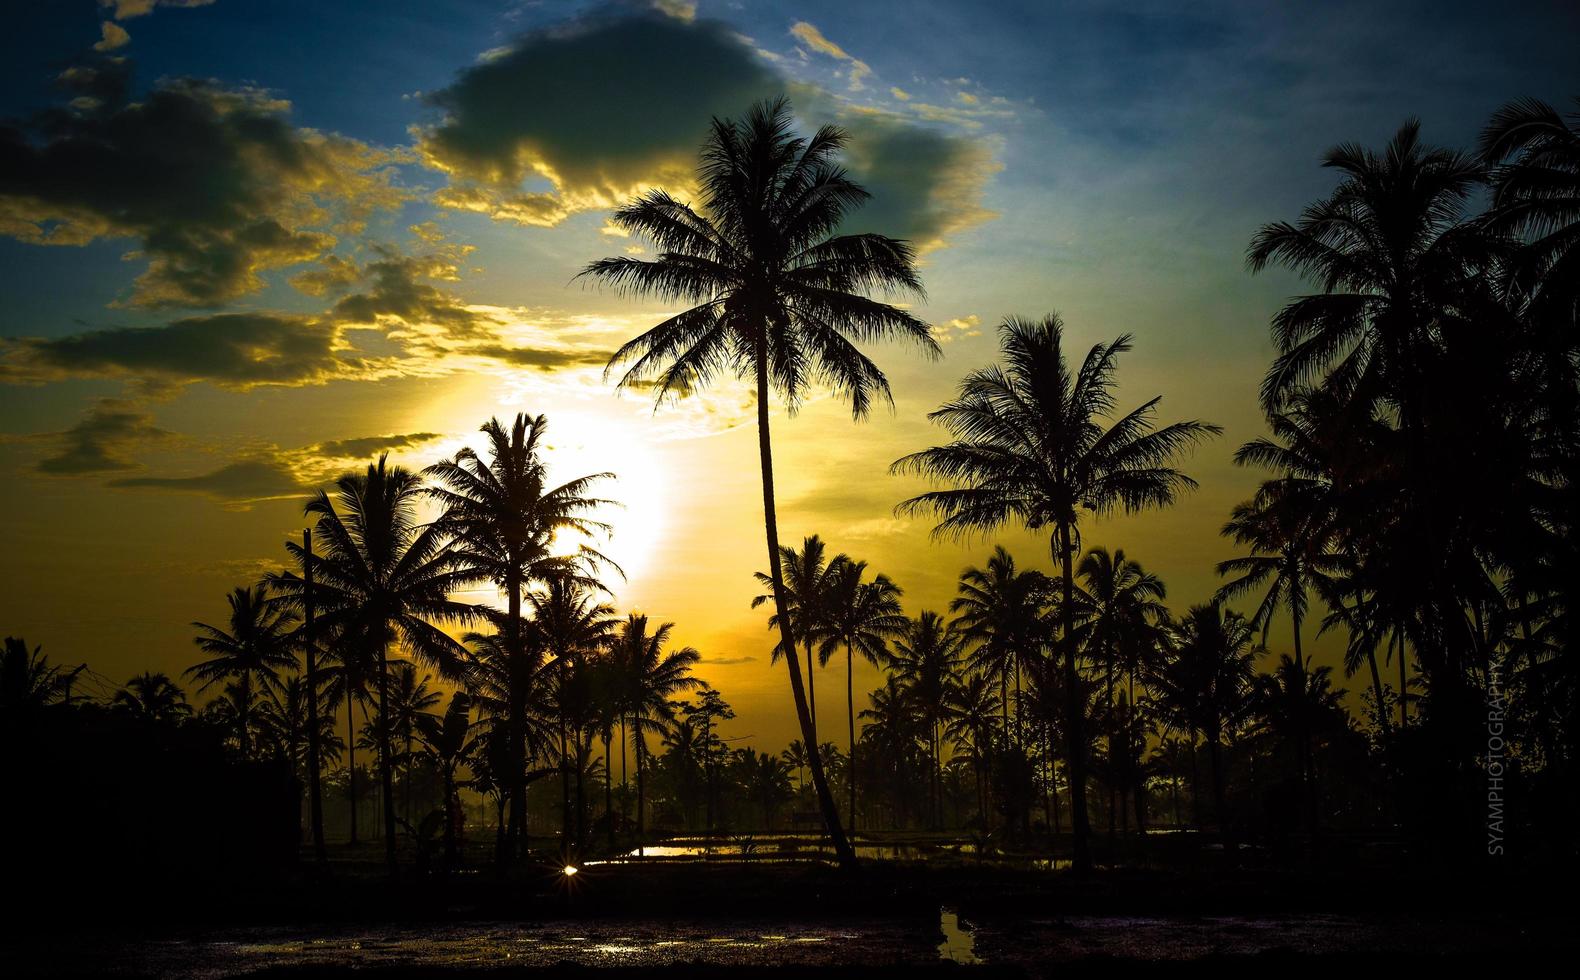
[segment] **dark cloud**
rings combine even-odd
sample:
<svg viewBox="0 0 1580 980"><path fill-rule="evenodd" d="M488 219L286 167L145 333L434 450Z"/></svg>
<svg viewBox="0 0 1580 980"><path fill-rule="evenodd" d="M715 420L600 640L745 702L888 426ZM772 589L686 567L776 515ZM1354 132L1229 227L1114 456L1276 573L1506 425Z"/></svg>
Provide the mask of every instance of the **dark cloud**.
<svg viewBox="0 0 1580 980"><path fill-rule="evenodd" d="M173 385L206 380L222 387L243 388L266 384L295 385L316 382L369 367L367 362L341 352L337 330L307 317L268 313L234 313L184 318L163 326L102 329L55 339L23 338L10 341L0 351L0 381L33 382L86 377L130 378Z"/></svg>
<svg viewBox="0 0 1580 980"><path fill-rule="evenodd" d="M721 666L742 665L757 662L759 658L752 656L738 656L734 657L704 657L700 662L706 664L716 666Z"/></svg>
<svg viewBox="0 0 1580 980"><path fill-rule="evenodd" d="M183 477L136 477L111 480L108 485L115 488L144 489L202 494L227 502L244 502L293 496L303 493L307 490L289 466L275 459L256 459L233 462L207 473Z"/></svg>
<svg viewBox="0 0 1580 980"><path fill-rule="evenodd" d="M434 285L432 280L451 281L458 279L457 266L447 257L436 255L406 256L384 249L380 258L367 264L357 278L369 286L365 291L348 295L338 301L329 315L341 323L374 325L389 317L397 318L406 324L436 327L443 334L456 338L476 336L486 332L487 325L494 322L491 317L470 309L451 292Z"/></svg>
<svg viewBox="0 0 1580 980"><path fill-rule="evenodd" d="M419 134L419 148L428 163L451 176L438 203L529 224L554 225L577 211L609 207L648 185L663 184L682 190L689 184L710 117L737 117L755 101L788 91L807 123L837 122L850 132L847 160L852 172L875 195L848 230L874 230L914 241L923 250L941 246L948 234L992 217L981 205L981 189L998 167L991 150L979 137L903 114L858 106L813 85L794 83L776 73L750 43L724 24L615 7L580 20L528 35L462 72L453 85L429 96L446 114L441 123ZM869 71L862 62L835 46L842 58Z"/></svg>
<svg viewBox="0 0 1580 980"><path fill-rule="evenodd" d="M658 13L619 8L528 35L459 74L455 83L429 97L446 115L441 123L421 135L420 148L429 163L451 174L452 184L440 197L444 204L532 224L553 225L577 210L608 206L646 183L689 175L710 116L732 116L754 101L781 91L784 85L728 26L713 20L684 21ZM523 181L549 180L551 191L525 191Z"/></svg>
<svg viewBox="0 0 1580 980"><path fill-rule="evenodd" d="M119 401L106 399L91 409L79 423L57 436L60 446L56 454L42 459L37 465L37 471L43 474L73 476L136 469L140 464L126 455L141 445L170 437L170 433L154 425L151 415Z"/></svg>
<svg viewBox="0 0 1580 980"><path fill-rule="evenodd" d="M612 352L607 350L510 347L499 344L478 344L461 349L465 354L497 360L512 365L547 370L564 367L587 366L602 366L607 364Z"/></svg>
<svg viewBox="0 0 1580 980"><path fill-rule="evenodd" d="M320 443L313 447L313 452L321 457L337 459L369 457L386 450L406 448L442 438L442 434L426 432L342 439Z"/></svg>
<svg viewBox="0 0 1580 980"><path fill-rule="evenodd" d="M142 246L135 255L147 262L126 303L139 307L215 306L262 288L260 272L313 260L336 244L335 228L355 228L370 211L402 200L390 177L391 155L350 139L294 128L289 119L289 104L257 89L225 89L212 82L186 79L164 80L137 102L128 99L129 64L122 58L70 68L60 81L75 97L68 107L47 110L27 124L0 125L0 234L35 244L81 245L103 238L135 238Z"/></svg>

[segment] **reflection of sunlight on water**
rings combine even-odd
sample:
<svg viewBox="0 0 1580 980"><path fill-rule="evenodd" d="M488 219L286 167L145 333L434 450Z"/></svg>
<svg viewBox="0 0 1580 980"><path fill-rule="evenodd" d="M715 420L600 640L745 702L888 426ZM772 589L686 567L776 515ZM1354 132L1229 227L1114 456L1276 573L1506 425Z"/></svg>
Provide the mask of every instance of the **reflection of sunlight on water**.
<svg viewBox="0 0 1580 980"><path fill-rule="evenodd" d="M945 938L938 946L939 958L962 964L980 964L982 960L975 952L974 936L970 929L963 926L956 911L946 908L941 910L940 919L940 930Z"/></svg>

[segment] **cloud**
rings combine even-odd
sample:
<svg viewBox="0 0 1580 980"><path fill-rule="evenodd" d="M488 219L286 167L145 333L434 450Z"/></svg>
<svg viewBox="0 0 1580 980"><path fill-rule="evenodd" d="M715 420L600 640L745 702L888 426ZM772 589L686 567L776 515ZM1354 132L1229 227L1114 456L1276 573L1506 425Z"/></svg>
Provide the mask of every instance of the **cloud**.
<svg viewBox="0 0 1580 980"><path fill-rule="evenodd" d="M370 457L384 451L408 448L443 438L442 434L427 432L341 439L320 443L312 447L312 451L319 456L332 459L358 459Z"/></svg>
<svg viewBox="0 0 1580 980"><path fill-rule="evenodd" d="M389 169L398 156L354 140L293 127L287 103L257 89L226 89L213 82L188 79L164 80L138 102L129 100L130 64L123 59L102 59L64 72L60 83L76 95L69 107L48 110L25 124L0 124L0 234L37 245L84 245L100 239L135 238L141 246L127 257L146 263L123 305L149 308L217 306L262 288L261 272L311 261L335 246L337 233L354 232L372 211L393 206L404 199Z"/></svg>
<svg viewBox="0 0 1580 980"><path fill-rule="evenodd" d="M744 655L732 657L704 657L698 662L714 666L724 666L741 665L758 662L759 658L754 656Z"/></svg>
<svg viewBox="0 0 1580 980"><path fill-rule="evenodd" d="M935 340L940 343L949 343L958 337L975 337L981 335L981 317L976 314L969 314L933 324L930 329Z"/></svg>
<svg viewBox="0 0 1580 980"><path fill-rule="evenodd" d="M156 7L179 8L195 8L212 4L216 0L99 0L101 8L113 8L112 16L118 20L125 20L150 14Z"/></svg>
<svg viewBox="0 0 1580 980"><path fill-rule="evenodd" d="M203 474L181 477L134 477L111 480L107 485L114 488L129 489L145 489L202 494L225 502L240 503L302 495L307 489L290 467L275 459L258 458L233 462Z"/></svg>
<svg viewBox="0 0 1580 980"><path fill-rule="evenodd" d="M391 249L376 249L380 257L364 266L353 280L367 283L367 290L345 296L336 303L328 315L338 323L376 325L393 318L408 326L429 326L450 337L475 337L484 332L491 318L468 307L449 291L433 285L433 281L457 281L460 275L452 258L441 254L403 255ZM336 270L330 274L344 277L344 270Z"/></svg>
<svg viewBox="0 0 1580 980"><path fill-rule="evenodd" d="M70 429L53 437L60 443L58 452L41 460L36 467L38 472L51 475L72 476L136 469L140 463L126 457L127 453L144 444L168 438L171 434L153 424L151 415L117 400L105 399L88 411L84 418Z"/></svg>
<svg viewBox="0 0 1580 980"><path fill-rule="evenodd" d="M93 45L93 50L105 52L119 48L130 42L130 34L123 28L111 21L103 21L101 25L101 40Z"/></svg>
<svg viewBox="0 0 1580 980"><path fill-rule="evenodd" d="M849 63L849 87L852 92L864 89L863 80L872 74L871 69L865 62L850 55L842 47L825 37L817 27L808 22L802 21L791 26L790 33L813 50L836 60Z"/></svg>
<svg viewBox="0 0 1580 980"><path fill-rule="evenodd" d="M657 12L632 12L620 7L524 36L495 56L463 71L452 85L428 97L445 115L437 126L418 132L419 149L428 164L449 174L452 182L437 198L441 205L528 224L555 225L577 211L609 207L649 185L688 182L710 116L733 116L752 103L780 91L782 83L728 26L712 20L683 21Z"/></svg>
<svg viewBox="0 0 1580 980"><path fill-rule="evenodd" d="M181 384L205 380L222 387L244 389L259 385L297 385L322 381L370 366L347 351L337 329L308 317L274 313L233 313L186 317L162 326L108 328L57 338L24 338L8 341L0 350L0 382L37 383L74 378L128 378L160 384Z"/></svg>
<svg viewBox="0 0 1580 980"><path fill-rule="evenodd" d="M498 344L482 344L460 348L461 353L492 359L511 365L546 370L568 367L585 366L603 367L607 363L613 351L601 349L561 349L534 347L511 347Z"/></svg>

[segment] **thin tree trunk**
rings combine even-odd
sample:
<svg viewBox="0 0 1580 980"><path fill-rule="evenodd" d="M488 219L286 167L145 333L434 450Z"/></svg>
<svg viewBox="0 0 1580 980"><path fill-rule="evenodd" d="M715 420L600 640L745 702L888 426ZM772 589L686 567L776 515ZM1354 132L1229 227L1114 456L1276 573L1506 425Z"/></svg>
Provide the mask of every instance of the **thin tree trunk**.
<svg viewBox="0 0 1580 980"><path fill-rule="evenodd" d="M521 581L512 559L506 578L508 628L507 632L510 690L508 694L510 711L507 728L510 746L506 756L510 769L508 787L510 812L505 847L500 857L506 865L518 858L526 820L526 761L524 753L526 735L525 712L525 692L516 690L523 684L525 654L520 627L521 607Z"/></svg>
<svg viewBox="0 0 1580 980"><path fill-rule="evenodd" d="M1297 751L1304 820L1308 834L1314 834L1316 829L1316 809L1314 779L1312 772L1312 745L1309 731L1308 688L1305 663L1302 650L1302 617L1297 606L1292 611L1294 638L1294 650L1299 688L1297 704L1296 733L1298 740ZM1291 589L1302 588L1301 581L1297 576L1291 583Z"/></svg>
<svg viewBox="0 0 1580 980"><path fill-rule="evenodd" d="M347 716L348 780L348 787L351 821L349 842L353 845L358 844L358 814L355 755L354 710L351 687L348 682L346 686L345 707Z"/></svg>
<svg viewBox="0 0 1580 980"><path fill-rule="evenodd" d="M765 521L765 535L772 587L781 637L791 681L793 700L804 739L807 743L808 761L826 828L841 868L850 869L856 867L856 856L846 837L828 784L816 738L816 731L802 683L789 609L784 598L774 491L771 441L769 423L766 322L761 325L763 335L758 338L756 354L756 376L759 444Z"/></svg>
<svg viewBox="0 0 1580 980"><path fill-rule="evenodd" d="M644 769L644 744L643 737L638 729L636 734L635 751L637 788L638 792L637 829L638 856L643 856L643 840L645 832L645 796Z"/></svg>
<svg viewBox="0 0 1580 980"><path fill-rule="evenodd" d="M1090 831L1086 803L1084 741L1082 736L1084 707L1078 688L1077 655L1074 642L1073 567L1069 525L1061 523L1057 531L1063 582L1063 623L1064 669L1067 691L1068 716L1066 725L1067 747L1067 765L1071 784L1070 788L1073 843L1073 868L1079 874L1089 873L1091 866L1089 835Z"/></svg>
<svg viewBox="0 0 1580 980"><path fill-rule="evenodd" d="M1368 645L1367 658L1374 693L1376 715L1380 740L1385 740L1389 733L1389 723L1386 708L1384 691L1374 645ZM1388 641L1391 654L1393 641L1391 637Z"/></svg>
<svg viewBox="0 0 1580 980"><path fill-rule="evenodd" d="M847 643L847 704L849 751L848 759L849 809L848 814L852 833L855 829L857 818L856 791L856 740L854 727L853 676L853 652L851 643Z"/></svg>
<svg viewBox="0 0 1580 980"><path fill-rule="evenodd" d="M315 605L313 591L313 565L312 532L307 528L303 534L304 561L305 651L305 676L308 693L308 728L307 743L309 770L310 819L314 848L315 861L321 866L327 863L323 821L318 709L318 689L316 669L316 652Z"/></svg>
<svg viewBox="0 0 1580 980"><path fill-rule="evenodd" d="M1395 630L1398 641L1397 647L1399 674L1399 726L1402 732L1407 726L1407 698L1406 647L1405 638L1402 632Z"/></svg>
<svg viewBox="0 0 1580 980"><path fill-rule="evenodd" d="M612 803L612 740L613 734L611 725L607 730L604 738L606 775L605 784L605 793L607 833L608 845L612 853L616 844L616 836Z"/></svg>
<svg viewBox="0 0 1580 980"><path fill-rule="evenodd" d="M397 845L393 789L391 733L389 725L387 651L387 643L380 643L378 684L379 710L378 736L379 746L380 779L387 868L392 876L398 873Z"/></svg>

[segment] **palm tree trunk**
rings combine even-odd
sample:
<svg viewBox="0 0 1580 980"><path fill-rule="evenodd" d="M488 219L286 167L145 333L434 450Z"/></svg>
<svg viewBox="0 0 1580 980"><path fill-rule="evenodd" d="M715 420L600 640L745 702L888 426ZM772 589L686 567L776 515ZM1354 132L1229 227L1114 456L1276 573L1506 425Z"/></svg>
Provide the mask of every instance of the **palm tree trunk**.
<svg viewBox="0 0 1580 980"><path fill-rule="evenodd" d="M1367 657L1375 702L1379 739L1387 739L1389 730L1389 724L1386 709L1384 691L1374 645L1368 645ZM1392 649L1392 638L1389 642L1390 653Z"/></svg>
<svg viewBox="0 0 1580 980"><path fill-rule="evenodd" d="M559 718L561 757L560 764L562 780L562 819L561 842L562 857L569 858L569 844L571 840L572 821L569 748L567 730L567 721L563 709Z"/></svg>
<svg viewBox="0 0 1580 980"><path fill-rule="evenodd" d="M250 670L243 670L240 675L241 702L238 714L239 722L239 743L241 758L244 763L250 760L250 743L249 736L251 705L252 698Z"/></svg>
<svg viewBox="0 0 1580 980"><path fill-rule="evenodd" d="M305 610L304 638L305 642L305 675L308 697L307 711L308 717L307 747L309 776L310 818L316 864L323 866L327 861L324 833L321 782L320 727L318 717L318 687L316 669L315 605L313 591L313 557L311 528L303 532L304 564L304 587L303 594Z"/></svg>
<svg viewBox="0 0 1580 980"><path fill-rule="evenodd" d="M643 839L645 831L645 787L643 767L644 747L645 743L639 730L636 734L635 751L637 791L638 789L637 830L638 856L643 856Z"/></svg>
<svg viewBox="0 0 1580 980"><path fill-rule="evenodd" d="M1066 725L1067 759L1070 787L1073 846L1073 868L1079 874L1090 872L1091 862L1089 838L1090 831L1086 803L1084 741L1082 736L1084 707L1078 687L1077 654L1074 641L1073 564L1069 524L1059 523L1057 542L1062 569L1063 589L1063 621L1064 671L1067 690L1067 721Z"/></svg>
<svg viewBox="0 0 1580 980"><path fill-rule="evenodd" d="M379 650L379 668L378 681L379 715L378 732L380 779L387 868L392 876L398 873L396 830L393 788L391 733L389 723L387 653L388 643L381 643Z"/></svg>
<svg viewBox="0 0 1580 980"><path fill-rule="evenodd" d="M1399 726L1402 732L1407 727L1407 686L1405 638L1402 632L1395 630L1398 641L1397 647L1399 674Z"/></svg>
<svg viewBox="0 0 1580 980"><path fill-rule="evenodd" d="M507 634L510 684L509 699L510 716L508 722L509 750L506 755L510 769L508 786L510 814L505 847L500 857L507 864L514 861L520 853L520 845L526 821L526 760L524 754L526 735L525 692L521 690L525 656L520 628L521 602L521 585L519 574L512 561L506 580L508 627Z"/></svg>
<svg viewBox="0 0 1580 980"><path fill-rule="evenodd" d="M855 830L857 808L856 807L856 742L854 730L853 673L853 652L851 644L847 643L847 704L849 751L847 764L849 792L849 809L848 814L852 832Z"/></svg>
<svg viewBox="0 0 1580 980"><path fill-rule="evenodd" d="M784 597L775 501L768 403L769 391L766 354L766 322L763 322L756 347L756 387L759 444L767 552L771 581L781 638L791 682L793 700L807 750L809 766L827 831L841 867L852 870L856 865L856 856L845 835L828 783L817 743L815 727L804 692L789 609Z"/></svg>
<svg viewBox="0 0 1580 980"><path fill-rule="evenodd" d="M612 742L613 734L612 725L606 729L604 737L606 779L605 777L605 818L607 825L607 839L610 852L614 850L616 842L615 827L612 806Z"/></svg>
<svg viewBox="0 0 1580 980"><path fill-rule="evenodd" d="M1312 748L1309 730L1309 715L1307 699L1309 693L1301 637L1302 618L1297 605L1292 611L1294 650L1299 688L1299 698L1297 702L1296 735L1298 740L1297 752L1303 808L1303 817L1308 834L1315 832L1316 816L1315 792L1312 771ZM1303 588L1302 579L1292 576L1291 589Z"/></svg>
<svg viewBox="0 0 1580 980"><path fill-rule="evenodd" d="M348 682L346 687L345 708L347 716L348 782L348 787L351 823L349 842L354 846L358 841L358 816L355 757L354 712L351 687Z"/></svg>

